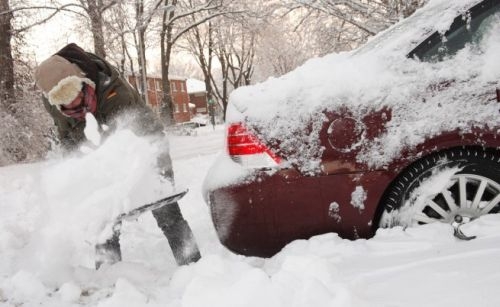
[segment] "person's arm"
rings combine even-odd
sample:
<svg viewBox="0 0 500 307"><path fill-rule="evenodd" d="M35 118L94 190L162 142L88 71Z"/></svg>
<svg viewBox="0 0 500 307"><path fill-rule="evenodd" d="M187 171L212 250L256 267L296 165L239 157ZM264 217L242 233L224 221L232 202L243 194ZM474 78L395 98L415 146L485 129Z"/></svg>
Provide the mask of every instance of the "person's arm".
<svg viewBox="0 0 500 307"><path fill-rule="evenodd" d="M154 136L158 140L161 147L161 152L157 160L157 164L161 175L173 182L174 176L172 166L172 162L169 153L168 142L165 137L163 130L163 126L158 117L151 108L146 105L137 92L129 83L123 80L119 80L113 89L107 92L107 99L103 101L102 110L109 118L116 117L123 115L128 115L132 116L129 127L136 134L142 136Z"/></svg>
<svg viewBox="0 0 500 307"><path fill-rule="evenodd" d="M107 118L106 122L110 122L119 117L124 116L130 116L129 128L139 136L148 135L163 136L163 126L160 122L159 118L154 113L151 108L146 105L141 98L136 90L129 85L126 81L119 79L114 82L114 86L104 94L108 97L102 97L100 102L101 106L98 112L101 112Z"/></svg>

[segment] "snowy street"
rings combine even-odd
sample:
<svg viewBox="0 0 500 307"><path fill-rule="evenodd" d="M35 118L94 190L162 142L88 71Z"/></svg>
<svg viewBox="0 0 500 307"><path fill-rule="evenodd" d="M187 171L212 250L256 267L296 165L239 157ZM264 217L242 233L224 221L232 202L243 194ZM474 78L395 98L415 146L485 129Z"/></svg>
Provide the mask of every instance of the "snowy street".
<svg viewBox="0 0 500 307"><path fill-rule="evenodd" d="M104 190L99 185L105 182L101 177L110 176L110 181L136 183L122 173L113 172L112 160L123 160L137 175L145 165L121 155L119 159L109 153L119 147L111 141L124 142L130 147L140 140L130 135L123 136L123 140L110 139L98 153L101 163L111 169L97 177L91 172L80 173L61 160L29 165L17 165L0 169L0 205L2 209L0 227L0 306L182 306L186 307L209 306L456 306L500 306L496 289L500 276L497 264L500 254L500 216L492 215L481 218L463 227L464 233L477 235L477 240L459 241L453 235L451 226L443 224L428 225L404 230L400 228L380 230L374 239L353 241L343 240L333 233L293 242L270 260L234 255L219 243L212 225L208 209L202 199L201 188L205 174L223 147L224 128L220 126L213 131L211 127L199 128L196 136L171 136L170 142L178 186L191 190L180 203L185 217L191 224L203 256L198 263L178 268L167 244L150 213L124 225L121 241L124 261L95 271L92 267L92 247L84 240L91 240L90 234L98 228L94 222L109 211L94 208L92 203L99 203L99 207L109 205L115 209L122 205L110 203L112 191L119 192L126 188L126 183L110 185ZM75 210L64 210L67 190L65 179L75 178L79 181L72 197L81 201L89 210L82 210L83 205L75 203L67 204ZM83 156L71 158L78 167L96 168ZM145 150L134 154L149 154Z"/></svg>

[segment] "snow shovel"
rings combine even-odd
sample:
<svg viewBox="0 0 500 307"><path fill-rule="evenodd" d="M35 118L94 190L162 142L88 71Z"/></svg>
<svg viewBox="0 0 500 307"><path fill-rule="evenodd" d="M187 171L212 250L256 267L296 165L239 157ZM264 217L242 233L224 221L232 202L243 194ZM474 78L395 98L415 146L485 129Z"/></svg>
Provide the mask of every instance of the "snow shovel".
<svg viewBox="0 0 500 307"><path fill-rule="evenodd" d="M119 242L119 238L122 221L127 220L133 220L143 213L158 209L162 207L179 201L189 190L184 190L184 191L176 193L151 203L143 205L128 212L120 214L114 221L112 227L113 235L103 243L97 243L95 247L96 255L95 266L97 270L104 263L112 264L121 261L121 254Z"/></svg>

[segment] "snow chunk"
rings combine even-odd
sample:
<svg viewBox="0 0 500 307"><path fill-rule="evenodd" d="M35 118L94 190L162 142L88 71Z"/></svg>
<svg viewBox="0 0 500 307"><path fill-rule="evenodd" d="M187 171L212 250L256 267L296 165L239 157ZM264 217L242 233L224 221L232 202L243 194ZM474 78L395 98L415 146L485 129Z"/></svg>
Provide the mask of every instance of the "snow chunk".
<svg viewBox="0 0 500 307"><path fill-rule="evenodd" d="M122 278L119 278L116 283L114 292L112 296L108 299L103 301L96 306L101 307L120 307L125 306L136 307L134 306L141 307L147 305L148 299L146 296L127 280Z"/></svg>
<svg viewBox="0 0 500 307"><path fill-rule="evenodd" d="M62 301L69 303L76 302L80 298L82 291L80 287L73 282L67 282L62 285L59 290L58 293Z"/></svg>
<svg viewBox="0 0 500 307"><path fill-rule="evenodd" d="M341 217L339 213L340 211L340 205L336 202L334 202L330 204L329 207L328 215L338 222L342 221L341 220Z"/></svg>
<svg viewBox="0 0 500 307"><path fill-rule="evenodd" d="M182 297L182 306L200 307L211 306L222 306L226 307L233 306L264 306L262 307L280 306L279 301L274 297L270 279L261 269L255 268L243 262L232 261L224 259L216 255L210 255L201 259L194 268L194 275L186 287Z"/></svg>
<svg viewBox="0 0 500 307"><path fill-rule="evenodd" d="M101 136L99 132L99 125L96 120L92 113L88 112L85 117L86 125L84 129L84 133L88 141L89 140L94 146L99 146L101 142Z"/></svg>
<svg viewBox="0 0 500 307"><path fill-rule="evenodd" d="M8 295L17 300L22 300L28 298L34 300L39 300L47 295L49 291L39 279L33 274L27 271L21 270L14 275L10 280L10 282L8 285Z"/></svg>
<svg viewBox="0 0 500 307"><path fill-rule="evenodd" d="M356 186L355 190L351 193L351 205L356 208L360 210L360 211L365 209L364 202L367 198L367 193L363 188L362 186Z"/></svg>

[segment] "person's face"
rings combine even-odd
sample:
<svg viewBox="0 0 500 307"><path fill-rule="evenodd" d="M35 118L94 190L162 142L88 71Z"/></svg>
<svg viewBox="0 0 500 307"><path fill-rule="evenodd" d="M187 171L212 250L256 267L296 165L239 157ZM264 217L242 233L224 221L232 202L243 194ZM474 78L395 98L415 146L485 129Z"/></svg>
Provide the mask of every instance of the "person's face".
<svg viewBox="0 0 500 307"><path fill-rule="evenodd" d="M71 117L77 119L81 119L85 117L85 113L87 112L86 107L84 101L85 96L84 91L84 86L81 91L80 91L75 99L71 102L65 105L62 105L60 109L62 113L66 116Z"/></svg>

